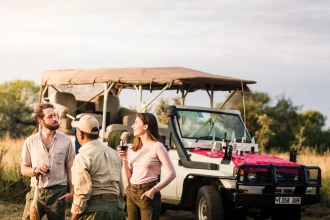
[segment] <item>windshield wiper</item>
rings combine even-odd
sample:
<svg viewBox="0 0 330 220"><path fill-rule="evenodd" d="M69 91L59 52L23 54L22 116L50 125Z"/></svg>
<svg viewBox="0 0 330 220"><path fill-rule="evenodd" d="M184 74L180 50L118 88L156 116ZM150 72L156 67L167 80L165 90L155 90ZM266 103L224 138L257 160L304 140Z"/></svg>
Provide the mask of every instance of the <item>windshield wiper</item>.
<svg viewBox="0 0 330 220"><path fill-rule="evenodd" d="M213 140L213 136L200 136L202 137L198 137L195 142L197 143L200 139L207 140ZM214 140L217 141L222 141L222 139L218 137L214 137Z"/></svg>

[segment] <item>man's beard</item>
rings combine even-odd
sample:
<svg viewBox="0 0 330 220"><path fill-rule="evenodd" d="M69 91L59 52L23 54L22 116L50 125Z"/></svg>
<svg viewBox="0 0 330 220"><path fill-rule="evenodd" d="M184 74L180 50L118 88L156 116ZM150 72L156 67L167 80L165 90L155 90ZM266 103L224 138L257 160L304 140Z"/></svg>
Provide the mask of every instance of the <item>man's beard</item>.
<svg viewBox="0 0 330 220"><path fill-rule="evenodd" d="M44 123L44 127L50 130L54 131L58 129L59 128L59 124L57 121L56 123L50 124Z"/></svg>

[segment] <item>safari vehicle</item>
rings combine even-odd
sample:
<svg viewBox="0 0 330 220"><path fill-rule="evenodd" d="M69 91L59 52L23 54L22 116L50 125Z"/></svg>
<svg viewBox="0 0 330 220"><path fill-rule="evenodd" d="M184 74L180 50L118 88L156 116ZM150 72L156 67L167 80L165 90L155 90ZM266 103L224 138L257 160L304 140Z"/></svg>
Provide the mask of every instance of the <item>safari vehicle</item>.
<svg viewBox="0 0 330 220"><path fill-rule="evenodd" d="M302 208L306 205L320 202L321 172L320 167L302 165L293 160L288 161L280 158L258 154L258 146L248 132L240 112L235 110L226 110L213 108L214 91L232 92L229 98L237 91L242 91L244 105L244 92L250 91L248 85L256 82L212 74L180 67L169 67L167 68L127 68L54 70L46 71L42 74L41 89L41 101L55 104L60 123L60 130L72 136L73 141L75 141L70 122L78 119L84 114L92 114L99 119L101 126L100 138L109 144L117 143L121 139L130 140L132 131L130 127L136 118L135 111L120 106L119 97L123 89L132 89L137 91L138 97L138 111L143 111L162 93L166 90L175 90L181 93L181 105L171 106L167 109L168 125L159 124L159 131L175 168L177 176L168 186L161 190L162 198L162 209L190 210L194 212L197 219L243 219L247 216L257 219L269 218L292 219L300 219ZM210 98L210 108L184 105L186 95L197 90L205 90ZM158 92L146 105L142 106L142 97L143 91ZM166 173L162 169L159 176L160 180Z"/></svg>

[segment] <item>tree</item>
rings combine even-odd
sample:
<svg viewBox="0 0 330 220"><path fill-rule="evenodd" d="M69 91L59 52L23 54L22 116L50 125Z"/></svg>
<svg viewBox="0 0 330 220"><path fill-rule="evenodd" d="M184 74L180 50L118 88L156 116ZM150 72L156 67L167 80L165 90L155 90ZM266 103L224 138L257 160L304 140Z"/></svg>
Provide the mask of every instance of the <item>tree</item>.
<svg viewBox="0 0 330 220"><path fill-rule="evenodd" d="M261 92L255 92L253 93L245 93L245 99L247 100L245 103L246 115L246 119L245 119L247 127L251 136L255 136L256 131L260 129L260 125L257 122L257 118L255 117L256 113L258 115L264 114L264 111L267 106L269 106L270 101L270 97L267 93ZM239 110L241 113L243 119L244 117L244 108L242 100L242 92L236 92L226 104L223 109L228 109ZM219 107L223 104L222 103L218 103L217 105L216 103L216 108L221 108Z"/></svg>
<svg viewBox="0 0 330 220"><path fill-rule="evenodd" d="M155 112L158 119L161 124L168 124L168 117L166 113L166 109L168 108L169 104L168 100L166 99L161 98L158 105L157 106ZM180 98L178 97L174 97L176 98L172 98L173 104L175 105L179 105L180 103Z"/></svg>
<svg viewBox="0 0 330 220"><path fill-rule="evenodd" d="M36 85L33 81L21 80L14 80L16 81L6 82L0 85L0 122L1 120L0 129L0 138L7 134L8 134L10 138L18 138L26 136L32 133L36 126L36 123L32 115L33 111L36 106L38 99L39 86Z"/></svg>
<svg viewBox="0 0 330 220"><path fill-rule="evenodd" d="M299 113L298 113L303 106L294 106L291 99L287 98L283 95L282 95L277 98L277 102L274 107L269 107L265 108L265 114L274 120L273 126L272 124L271 129L276 135L272 136L267 146L276 147L283 151L288 151L294 143L296 134L298 134L302 123L302 119Z"/></svg>
<svg viewBox="0 0 330 220"><path fill-rule="evenodd" d="M273 123L273 119L269 118L266 114L258 115L256 114L255 116L257 120L257 122L260 126L260 128L257 132L256 130L256 136L257 142L261 147L261 152L263 155L263 151L265 146L269 141L269 139L274 135L274 131L273 133L270 128Z"/></svg>
<svg viewBox="0 0 330 220"><path fill-rule="evenodd" d="M295 142L291 147L291 149L297 151L301 151L303 147L303 142L307 139L304 136L304 132L305 128L306 127L302 126L299 131L299 133L295 135Z"/></svg>
<svg viewBox="0 0 330 220"><path fill-rule="evenodd" d="M325 125L326 117L319 112L317 111L316 111L311 110L301 113L302 119L302 125L303 123L305 129L304 130L303 134L305 138L304 139L303 144L304 146L308 146L314 148L318 150L318 152L322 152L326 151L329 147L330 146L330 142L328 134L328 132L323 129Z"/></svg>

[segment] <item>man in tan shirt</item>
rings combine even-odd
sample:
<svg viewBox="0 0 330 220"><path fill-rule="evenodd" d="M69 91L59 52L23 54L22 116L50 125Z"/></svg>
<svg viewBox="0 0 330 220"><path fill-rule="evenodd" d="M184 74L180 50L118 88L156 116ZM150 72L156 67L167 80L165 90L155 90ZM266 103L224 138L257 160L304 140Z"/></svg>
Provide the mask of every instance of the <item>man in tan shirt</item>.
<svg viewBox="0 0 330 220"><path fill-rule="evenodd" d="M33 201L35 189L38 189L36 193L37 197L35 202L37 210L41 219L44 214L46 214L49 220L58 220L65 219L65 209L66 203L71 202L73 197L73 189L71 179L71 169L75 154L70 138L66 135L56 130L59 128L58 119L54 110L54 106L49 103L44 103L39 105L35 111L35 118L42 127L40 131L32 135L25 140L21 156L21 171L22 175L31 177L31 191L26 194L26 205L24 210L23 219L29 219L31 202ZM67 192L67 184L69 184L70 192ZM37 177L38 179L38 186L37 183Z"/></svg>
<svg viewBox="0 0 330 220"><path fill-rule="evenodd" d="M90 115L83 115L79 121L73 121L71 126L76 128L76 136L81 146L72 166L72 174L74 189L74 197L71 209L72 215L71 219L95 219L104 220L108 219L125 220L124 207L122 203L124 194L123 184L121 170L121 160L117 152L103 143L98 139L99 133L99 124L96 118Z"/></svg>

